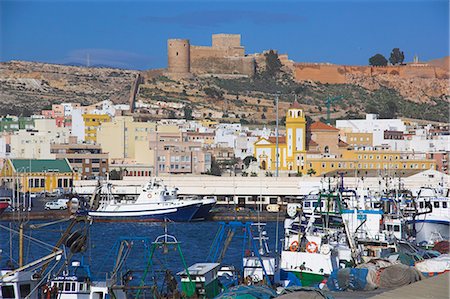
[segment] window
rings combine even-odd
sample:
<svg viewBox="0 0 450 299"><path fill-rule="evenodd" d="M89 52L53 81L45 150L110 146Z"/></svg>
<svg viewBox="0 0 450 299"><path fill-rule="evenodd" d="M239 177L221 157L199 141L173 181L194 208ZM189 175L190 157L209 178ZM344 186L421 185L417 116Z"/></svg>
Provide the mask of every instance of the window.
<svg viewBox="0 0 450 299"><path fill-rule="evenodd" d="M311 203L309 202L304 202L304 207L311 207Z"/></svg>
<svg viewBox="0 0 450 299"><path fill-rule="evenodd" d="M325 168L326 167L326 163L322 163L322 168Z"/></svg>
<svg viewBox="0 0 450 299"><path fill-rule="evenodd" d="M442 202L442 208L447 208L447 202Z"/></svg>
<svg viewBox="0 0 450 299"><path fill-rule="evenodd" d="M71 291L74 292L75 292L76 284L77 283L71 283L72 287L71 285Z"/></svg>
<svg viewBox="0 0 450 299"><path fill-rule="evenodd" d="M45 186L45 180L46 179L42 178L40 180L40 187L44 188Z"/></svg>
<svg viewBox="0 0 450 299"><path fill-rule="evenodd" d="M435 201L434 204L434 208L439 208L440 206L439 202L437 201Z"/></svg>
<svg viewBox="0 0 450 299"><path fill-rule="evenodd" d="M419 202L419 208L422 209L424 208L424 202Z"/></svg>
<svg viewBox="0 0 450 299"><path fill-rule="evenodd" d="M11 299L16 298L14 291L14 287L10 285L6 285L1 287L1 293L3 298L7 299Z"/></svg>
<svg viewBox="0 0 450 299"><path fill-rule="evenodd" d="M58 188L62 188L63 184L61 177L59 180L58 178Z"/></svg>
<svg viewBox="0 0 450 299"><path fill-rule="evenodd" d="M63 181L64 185L64 188L67 188L68 186L68 179L64 179Z"/></svg>
<svg viewBox="0 0 450 299"><path fill-rule="evenodd" d="M64 285L64 291L70 291L70 283L68 282L67 281Z"/></svg>
<svg viewBox="0 0 450 299"><path fill-rule="evenodd" d="M29 188L33 188L34 186L34 180L33 179L29 179L29 183L27 184L29 184Z"/></svg>
<svg viewBox="0 0 450 299"><path fill-rule="evenodd" d="M400 232L400 226L398 225L394 225L394 232Z"/></svg>

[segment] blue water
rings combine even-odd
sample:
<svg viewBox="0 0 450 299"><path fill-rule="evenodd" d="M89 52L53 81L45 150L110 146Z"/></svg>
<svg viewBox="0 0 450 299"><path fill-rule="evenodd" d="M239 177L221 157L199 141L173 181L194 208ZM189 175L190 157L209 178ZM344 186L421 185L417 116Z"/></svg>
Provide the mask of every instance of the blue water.
<svg viewBox="0 0 450 299"><path fill-rule="evenodd" d="M93 223L90 227L90 240L89 249L83 254L85 262L89 264L94 276L98 278L103 277L113 269L117 253L116 245L119 239L145 238L151 243L158 236L164 234L164 229L162 223ZM187 266L200 262L205 262L212 243L219 227L219 222L193 222L189 223L168 223L168 233L176 237L180 244ZM154 267L166 267L174 273L183 270L182 262L178 252L173 248L165 255L162 250L156 250L154 257ZM143 239L133 241L133 248L127 262L126 267L143 269L147 263L149 248ZM230 245L222 263L240 268L242 259L243 248L242 231L238 231ZM57 224L38 230L27 231L27 235L49 244L55 244L59 238L66 224ZM34 242L25 240L25 261L31 261L50 253L50 249ZM2 252L0 256L0 266L4 267L9 259L10 247L10 233L0 227L0 248ZM276 223L272 222L267 224L266 228L270 241L269 245L271 250L275 250L275 237ZM18 240L17 235L13 235L12 242L14 246L13 255L14 260L17 260L18 252ZM0 222L5 226L9 226L8 222ZM81 259L81 255L77 254L74 258ZM282 227L280 222L280 232Z"/></svg>

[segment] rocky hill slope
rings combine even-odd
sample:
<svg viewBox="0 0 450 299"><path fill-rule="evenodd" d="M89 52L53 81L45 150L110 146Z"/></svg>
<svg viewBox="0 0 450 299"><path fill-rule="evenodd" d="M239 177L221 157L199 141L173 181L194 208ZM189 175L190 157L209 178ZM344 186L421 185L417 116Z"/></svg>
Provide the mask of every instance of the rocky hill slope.
<svg viewBox="0 0 450 299"><path fill-rule="evenodd" d="M239 121L243 123L273 123L275 118L274 100L277 92L280 92L280 117L296 97L309 117L316 119L326 119L326 108L324 102L327 97L343 96L332 105L331 119L362 116L366 113L378 113L382 117L401 116L411 118L448 122L449 92L447 80L417 78L406 81L398 81L382 76L368 78L356 77L350 78L352 84L295 83L286 73L276 77L259 76L252 79L245 78L221 79L214 77L185 80L172 80L163 76L161 71L141 72L144 78L136 98L143 103L137 113L142 119L155 119L173 117L211 118L226 121ZM131 87L138 72L134 71L103 68L89 68L14 61L0 64L0 115L39 113L41 109L48 108L53 103L68 102L72 101L84 104L91 104L108 98L116 103L127 103Z"/></svg>
<svg viewBox="0 0 450 299"><path fill-rule="evenodd" d="M95 103L105 99L110 99L114 102L119 103L127 101L130 91L130 87L138 72L115 69L101 68L89 68L19 61L12 61L5 63L0 63L0 115L9 114L25 115L38 112L43 109L51 107L51 104L71 101L81 103L85 105Z"/></svg>

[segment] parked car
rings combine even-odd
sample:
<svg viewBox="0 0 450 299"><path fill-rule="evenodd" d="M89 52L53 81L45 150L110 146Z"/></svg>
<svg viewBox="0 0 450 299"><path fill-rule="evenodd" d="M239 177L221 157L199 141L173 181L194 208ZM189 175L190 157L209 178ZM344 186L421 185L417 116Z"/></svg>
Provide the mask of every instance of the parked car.
<svg viewBox="0 0 450 299"><path fill-rule="evenodd" d="M57 200L59 201L51 201L46 203L44 207L45 210L63 210L67 209L67 202Z"/></svg>

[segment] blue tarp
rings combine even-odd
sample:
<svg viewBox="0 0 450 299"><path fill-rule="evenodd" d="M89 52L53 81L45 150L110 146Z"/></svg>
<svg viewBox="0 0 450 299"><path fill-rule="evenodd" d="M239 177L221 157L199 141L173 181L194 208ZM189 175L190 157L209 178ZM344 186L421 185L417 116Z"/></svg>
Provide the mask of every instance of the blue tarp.
<svg viewBox="0 0 450 299"><path fill-rule="evenodd" d="M367 284L367 279L368 269L347 268L335 270L331 273L327 281L327 287L332 291L344 291L348 289L353 290L364 290Z"/></svg>

